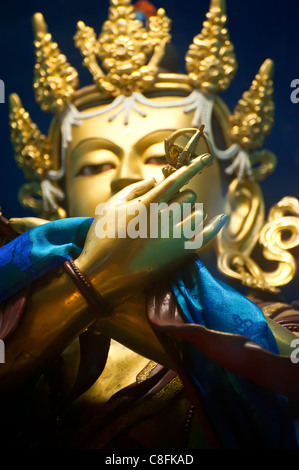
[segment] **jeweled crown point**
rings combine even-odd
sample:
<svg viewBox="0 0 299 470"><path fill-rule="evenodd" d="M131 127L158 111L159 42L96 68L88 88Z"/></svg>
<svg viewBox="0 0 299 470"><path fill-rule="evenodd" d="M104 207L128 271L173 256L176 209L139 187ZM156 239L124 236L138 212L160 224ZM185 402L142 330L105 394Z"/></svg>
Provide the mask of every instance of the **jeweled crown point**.
<svg viewBox="0 0 299 470"><path fill-rule="evenodd" d="M9 115L11 131L11 138L15 152L15 156L18 166L22 168L27 179L36 181L43 178L51 167L52 163L50 157L50 145L47 137L42 134L35 123L31 119L29 114L24 108L20 98L15 92L9 96Z"/></svg>
<svg viewBox="0 0 299 470"><path fill-rule="evenodd" d="M249 90L244 92L236 107L230 119L231 123L231 136L234 141L241 145L244 149L252 151L257 149L262 146L265 138L270 132L274 123L273 81L274 67L274 62L270 59L266 59L260 68L253 81Z"/></svg>
<svg viewBox="0 0 299 470"><path fill-rule="evenodd" d="M193 41L186 56L186 66L191 84L209 94L216 94L227 89L235 75L237 68L237 62L234 51L234 47L230 40L228 31L226 27L227 18L226 13L226 4L224 0L211 0L210 9L206 16L201 33L194 37Z"/></svg>
<svg viewBox="0 0 299 470"><path fill-rule="evenodd" d="M21 107L22 105L21 99L17 93L11 93L8 98L8 103L9 109L11 112L13 108L17 106Z"/></svg>
<svg viewBox="0 0 299 470"><path fill-rule="evenodd" d="M41 107L43 111L54 113L62 111L65 107L67 103L71 101L75 91L79 84L77 71L68 63L66 56L61 53L57 44L52 40L52 36L48 31L47 25L41 13L36 13L33 17L33 30L35 38L34 42L36 55L36 62L34 70L34 86L35 98L37 102Z"/></svg>
<svg viewBox="0 0 299 470"><path fill-rule="evenodd" d="M216 8L222 11L223 14L227 13L226 12L226 0L211 0L210 6L210 10Z"/></svg>
<svg viewBox="0 0 299 470"><path fill-rule="evenodd" d="M268 58L269 59L266 59L260 68L259 73L261 75L267 75L269 79L273 79L274 75L275 67L274 61L273 60Z"/></svg>
<svg viewBox="0 0 299 470"><path fill-rule="evenodd" d="M39 33L45 34L48 33L48 29L43 14L39 12L37 12L33 15L32 20L33 31L35 35L35 37Z"/></svg>

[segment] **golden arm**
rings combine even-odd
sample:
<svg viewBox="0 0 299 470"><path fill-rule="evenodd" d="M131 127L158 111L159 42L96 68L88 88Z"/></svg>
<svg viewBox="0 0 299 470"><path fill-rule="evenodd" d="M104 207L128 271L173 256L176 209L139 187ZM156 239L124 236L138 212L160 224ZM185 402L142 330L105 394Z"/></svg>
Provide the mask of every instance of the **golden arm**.
<svg viewBox="0 0 299 470"><path fill-rule="evenodd" d="M133 298L118 306L112 320L106 318L101 320L101 312L98 313L98 317L91 311L86 301L65 272L59 278L55 278L43 286L39 286L31 296L17 329L5 344L5 363L0 365L0 391L5 390L23 383L37 373L42 372L43 368L61 354L71 342L75 339L98 318L98 323L105 333L112 335L116 340L120 340L133 349L151 359L169 366L169 361L155 335L148 324L146 317L145 296L140 296Z"/></svg>

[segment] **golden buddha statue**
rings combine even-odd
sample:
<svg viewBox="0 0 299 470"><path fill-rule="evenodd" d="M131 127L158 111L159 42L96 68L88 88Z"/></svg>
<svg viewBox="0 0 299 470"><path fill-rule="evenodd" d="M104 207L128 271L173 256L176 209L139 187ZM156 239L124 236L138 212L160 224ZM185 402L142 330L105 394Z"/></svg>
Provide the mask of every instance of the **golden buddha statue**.
<svg viewBox="0 0 299 470"><path fill-rule="evenodd" d="M239 281L249 288L249 297L262 307L268 324L275 337L280 354L289 357L292 352L291 344L298 336L298 322L295 311L275 297L279 287L291 281L296 273L295 249L299 244L299 202L294 198L285 198L272 208L266 218L263 197L259 183L275 169L275 156L269 151L260 149L273 124L273 62L267 59L232 114L218 94L229 86L236 72L237 62L227 28L224 0L213 0L201 33L195 37L186 55L187 75L160 71L159 66L170 38L170 21L162 8L142 24L129 0L110 0L109 16L98 39L93 29L79 21L75 41L94 80L93 85L79 89L77 73L52 39L42 15L38 12L34 17L36 61L34 81L35 96L43 111L54 114L48 136L44 136L30 118L17 95L10 95L10 120L16 159L28 180L19 193L22 204L34 210L39 218L10 219L9 229L21 233L55 220L96 216L75 265L87 278L89 287L96 290L104 301L96 312L66 271L57 273L48 279L34 283L21 318L6 342L6 361L0 368L3 393L30 384L37 417L32 433L45 433L38 446L79 447L114 448L199 448L211 445L205 427L193 411L190 396L186 396L176 362L150 324L147 315L148 287L156 282L162 283L194 255L194 251L183 250L181 239L99 239L96 235L97 205L105 202L112 218L123 201L134 210L136 201L145 205L164 202L201 202L207 214L202 231L203 245L198 254L209 268L216 253L219 270L230 279ZM196 153L190 163L164 177L162 171L167 163L164 151L174 143L184 148L202 124L205 133L196 146ZM28 445L25 426L21 431L20 446ZM30 381L37 376L34 388Z"/></svg>

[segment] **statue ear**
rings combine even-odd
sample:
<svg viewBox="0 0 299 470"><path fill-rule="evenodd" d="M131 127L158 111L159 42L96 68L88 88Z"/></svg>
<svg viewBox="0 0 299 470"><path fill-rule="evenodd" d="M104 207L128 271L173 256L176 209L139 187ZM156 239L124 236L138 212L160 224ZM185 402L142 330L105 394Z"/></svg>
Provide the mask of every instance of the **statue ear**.
<svg viewBox="0 0 299 470"><path fill-rule="evenodd" d="M246 180L241 183L235 178L230 184L226 198L225 207L225 212L228 217L228 221L219 238L219 249L220 253L231 251L241 252L249 257L258 240L259 234L264 223L265 213L265 207L262 193L258 184L252 181Z"/></svg>
<svg viewBox="0 0 299 470"><path fill-rule="evenodd" d="M218 267L221 272L230 277L238 280L243 284L249 287L258 287L264 290L272 290L272 287L268 285L259 266L251 257L252 252L258 241L260 232L264 224L265 214L265 208L263 196L259 186L257 182L246 180L241 183L235 178L229 186L226 197L225 208L225 212L228 216L228 222L218 237Z"/></svg>

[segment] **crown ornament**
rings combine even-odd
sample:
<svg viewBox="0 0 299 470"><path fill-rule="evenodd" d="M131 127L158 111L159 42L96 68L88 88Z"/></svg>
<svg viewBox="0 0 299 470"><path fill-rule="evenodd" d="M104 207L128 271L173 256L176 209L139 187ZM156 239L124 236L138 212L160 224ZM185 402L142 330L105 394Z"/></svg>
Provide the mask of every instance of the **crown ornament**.
<svg viewBox="0 0 299 470"><path fill-rule="evenodd" d="M271 152L267 150L257 150L263 145L265 137L269 134L273 126L274 122L273 82L274 64L272 60L266 59L254 79L249 90L245 92L235 108L230 118L229 130L232 140L242 149L232 163L225 171L229 174L233 174L239 167L239 175L242 175L242 168L246 167L246 172L250 179L260 181L273 172L276 166L276 156ZM258 162L262 163L258 166L258 170L252 169L253 164ZM237 179L242 180L241 176Z"/></svg>
<svg viewBox="0 0 299 470"><path fill-rule="evenodd" d="M75 44L80 50L84 58L83 64L89 69L97 86L109 95L115 96L122 94L129 96L135 91L144 92L152 87L158 72L158 66L164 54L165 47L171 38L169 33L170 21L162 7L157 11L157 15L149 18L149 28L145 29L141 20L136 19L136 13L129 0L111 1L109 13L109 18L104 24L98 40L93 29L85 25L82 21L78 22L78 28L75 38ZM107 72L106 76L98 63L98 57L101 61L103 67ZM151 56L147 65L147 57Z"/></svg>
<svg viewBox="0 0 299 470"><path fill-rule="evenodd" d="M262 65L249 90L245 92L239 101L230 119L231 125L231 137L244 148L251 151L261 147L265 138L270 132L274 123L273 83L274 64L272 60L268 59Z"/></svg>
<svg viewBox="0 0 299 470"><path fill-rule="evenodd" d="M9 98L10 113L9 117L11 130L11 137L15 153L18 166L23 169L25 176L27 180L35 180L44 179L52 166L51 158L50 157L51 145L47 137L41 133L36 124L32 122L29 113L25 110L19 97L15 94L11 94Z"/></svg>
<svg viewBox="0 0 299 470"><path fill-rule="evenodd" d="M230 40L228 30L226 27L227 20L225 0L213 0L202 29L201 33L194 37L193 42L190 46L186 56L186 68L188 72L189 79L193 86L199 88L208 93L214 94L226 90L235 76L238 64L236 58L233 45Z"/></svg>
<svg viewBox="0 0 299 470"><path fill-rule="evenodd" d="M49 217L54 207L58 218L64 218L66 215L65 210L58 206L56 200L62 200L64 197L62 190L48 181L47 176L52 168L51 149L51 144L49 140L45 135L41 133L36 124L32 122L29 114L24 108L20 99L17 94L10 94L9 101L10 112L9 116L11 131L11 137L18 166L23 170L26 178L29 182L22 187L19 193L19 198L23 203L24 206Z"/></svg>
<svg viewBox="0 0 299 470"><path fill-rule="evenodd" d="M78 75L77 71L68 62L66 56L61 53L57 44L52 40L52 36L49 32L42 14L37 12L33 18L33 28L35 37L34 44L35 48L36 62L34 70L34 85L35 99L43 111L52 113L54 114L63 110L68 102L70 102L79 84Z"/></svg>

